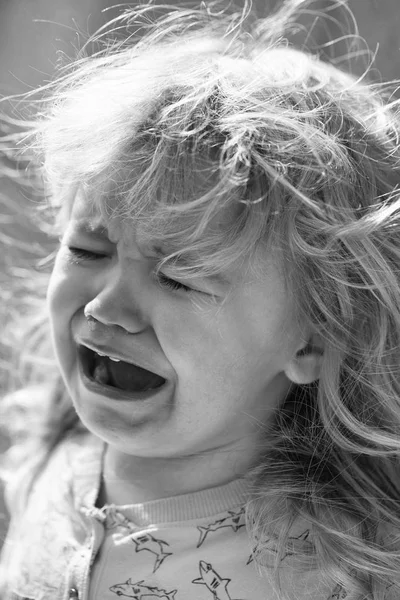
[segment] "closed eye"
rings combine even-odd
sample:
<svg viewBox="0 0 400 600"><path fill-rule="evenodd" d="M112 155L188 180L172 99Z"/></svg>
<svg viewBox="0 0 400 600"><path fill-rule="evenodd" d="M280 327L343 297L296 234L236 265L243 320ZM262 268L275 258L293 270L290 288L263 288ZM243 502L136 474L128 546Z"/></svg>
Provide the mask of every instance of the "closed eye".
<svg viewBox="0 0 400 600"><path fill-rule="evenodd" d="M81 260L95 260L105 258L107 254L100 253L85 249L77 247L72 246L68 246L69 251L76 259Z"/></svg>
<svg viewBox="0 0 400 600"><path fill-rule="evenodd" d="M193 292L198 291L182 283L175 280L171 279L164 274L160 272L156 275L161 286L169 289L176 290L181 290L185 292Z"/></svg>

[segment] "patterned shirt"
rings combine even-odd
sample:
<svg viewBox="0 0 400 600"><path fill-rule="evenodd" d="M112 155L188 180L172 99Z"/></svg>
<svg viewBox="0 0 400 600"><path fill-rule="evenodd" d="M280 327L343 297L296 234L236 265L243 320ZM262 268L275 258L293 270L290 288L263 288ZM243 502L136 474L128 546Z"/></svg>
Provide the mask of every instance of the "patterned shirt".
<svg viewBox="0 0 400 600"><path fill-rule="evenodd" d="M244 510L248 491L244 479L238 479L225 485L187 494L132 505L96 507L101 480L105 444L90 434L70 435L57 447L31 488L25 502L20 502L21 477L6 492L12 523L3 549L0 572L3 582L2 600L112 600L128 598L138 600L277 600L267 574L256 567L257 548L252 547L245 527ZM296 591L299 599L331 600L344 597L339 589L333 592L315 573L295 573L283 563L282 575L284 583ZM309 544L307 528L293 535L293 546Z"/></svg>

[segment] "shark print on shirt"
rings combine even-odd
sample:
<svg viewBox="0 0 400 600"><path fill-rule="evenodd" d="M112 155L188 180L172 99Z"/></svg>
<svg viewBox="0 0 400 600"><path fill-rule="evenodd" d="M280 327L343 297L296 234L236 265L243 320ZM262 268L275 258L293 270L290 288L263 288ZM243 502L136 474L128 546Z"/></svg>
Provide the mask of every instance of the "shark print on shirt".
<svg viewBox="0 0 400 600"><path fill-rule="evenodd" d="M170 546L167 542L157 539L151 535L147 533L132 537L132 541L136 546L136 552L147 551L155 555L156 557L153 569L154 574L163 562L168 556L172 556L173 554L169 552L165 552L163 546Z"/></svg>
<svg viewBox="0 0 400 600"><path fill-rule="evenodd" d="M332 596L330 596L328 600L343 600L347 597L347 593L344 588L344 587L339 584L335 587Z"/></svg>
<svg viewBox="0 0 400 600"><path fill-rule="evenodd" d="M144 580L137 582L133 582L130 578L126 582L114 585L109 588L111 592L115 593L118 596L123 596L137 600L150 600L154 599L165 600L174 600L177 589L169 592L154 586L148 586L144 585Z"/></svg>
<svg viewBox="0 0 400 600"><path fill-rule="evenodd" d="M113 535L115 542L124 543L127 537L136 545L136 552L147 551L155 555L155 560L153 569L154 574L167 557L172 556L172 552L166 552L163 546L169 546L168 542L156 538L148 533L139 534L140 529L119 511L113 507L107 507L105 522L105 527L108 529L116 528L119 532Z"/></svg>
<svg viewBox="0 0 400 600"><path fill-rule="evenodd" d="M210 532L214 532L220 529L225 528L231 527L235 533L241 528L245 526L244 515L245 510L243 506L242 508L236 511L228 511L229 516L215 521L207 526L198 526L197 528L200 532L200 536L197 548L201 546Z"/></svg>
<svg viewBox="0 0 400 600"><path fill-rule="evenodd" d="M192 581L193 584L200 584L206 586L207 590L213 595L211 600L244 600L242 599L233 599L230 595L227 588L229 583L232 581L228 578L223 579L215 570L211 564L201 560L199 564L200 577Z"/></svg>
<svg viewBox="0 0 400 600"><path fill-rule="evenodd" d="M337 585L333 591L333 595L329 596L328 600L342 600L347 599L348 595L345 589L342 585L338 584ZM386 592L385 597L388 600L395 600L395 598L391 593L390 591L388 595L387 596L388 591L395 585L393 582L389 582L385 589Z"/></svg>
<svg viewBox="0 0 400 600"><path fill-rule="evenodd" d="M313 551L313 545L309 539L310 530L307 530L298 536L288 537L291 548L286 551L281 560L298 553L309 554ZM275 542L274 538L270 538L263 545L261 550L261 542L258 542L248 560L246 564L250 564L255 559L265 550L276 554Z"/></svg>

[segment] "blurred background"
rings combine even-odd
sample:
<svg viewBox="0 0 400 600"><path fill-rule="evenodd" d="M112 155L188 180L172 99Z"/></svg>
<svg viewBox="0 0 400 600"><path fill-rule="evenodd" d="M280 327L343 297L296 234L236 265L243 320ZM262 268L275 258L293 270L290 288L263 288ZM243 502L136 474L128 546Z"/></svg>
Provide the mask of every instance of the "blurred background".
<svg viewBox="0 0 400 600"><path fill-rule="evenodd" d="M109 0L0 0L0 97L26 92L50 80L59 64L71 59L90 34L121 11L121 6L112 8L117 3ZM368 77L378 81L400 79L400 0L349 0L348 4L355 16L360 34L366 41L375 59ZM2 281L1 275L21 254L32 257L32 267L36 259L35 247L40 240L38 232L30 226L25 214L25 208L30 199L11 178L0 176L0 247L7 250L0 250L0 285ZM344 44L329 45L330 40L337 38L339 30L333 19L328 23L314 22L314 18L305 16L303 20L304 29L296 35L299 43L312 31L312 38L317 45L326 44L326 53L340 56L345 50ZM252 0L259 16L263 16L283 0ZM346 66L361 76L368 60L365 56L361 60L354 55ZM7 518L0 494L0 546L6 529ZM323 11L332 4L331 0L316 0L314 5ZM11 238L20 239L20 249L14 249L8 244ZM6 447L7 441L0 436L0 450ZM12 302L11 290L8 302Z"/></svg>

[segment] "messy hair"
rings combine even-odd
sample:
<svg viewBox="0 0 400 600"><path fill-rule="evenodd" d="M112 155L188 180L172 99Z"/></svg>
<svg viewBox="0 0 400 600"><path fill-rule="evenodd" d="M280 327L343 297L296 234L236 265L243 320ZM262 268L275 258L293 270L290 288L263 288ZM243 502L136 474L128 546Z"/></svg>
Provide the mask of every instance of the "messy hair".
<svg viewBox="0 0 400 600"><path fill-rule="evenodd" d="M383 600L387 591L400 585L400 314L399 291L400 239L400 124L397 104L378 89L288 42L287 36L305 2L291 1L266 19L256 19L249 5L237 12L215 1L197 10L148 5L124 12L91 41L92 57L81 54L49 89L34 126L34 148L44 180L49 209L61 230L78 189L109 218L116 214L135 223L145 243L163 247L158 267L168 268L170 277L196 277L222 273L245 257L252 257L260 247L275 254L294 300L297 317L323 340L320 378L312 384L295 386L268 431L256 465L248 474L252 492L247 508L247 524L254 541L254 560L262 570L271 560L271 539L275 581L282 598L291 597L280 583L281 566L289 555L300 568L316 569L335 582L337 598ZM58 391L49 406L46 422L59 440L66 421L70 427L77 423L69 397ZM292 527L301 519L309 523L310 533L306 547L293 547ZM224 228L212 226L229 212ZM204 184L200 192L194 181L199 174Z"/></svg>

